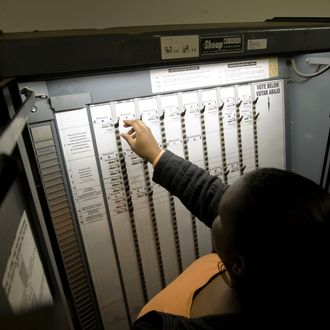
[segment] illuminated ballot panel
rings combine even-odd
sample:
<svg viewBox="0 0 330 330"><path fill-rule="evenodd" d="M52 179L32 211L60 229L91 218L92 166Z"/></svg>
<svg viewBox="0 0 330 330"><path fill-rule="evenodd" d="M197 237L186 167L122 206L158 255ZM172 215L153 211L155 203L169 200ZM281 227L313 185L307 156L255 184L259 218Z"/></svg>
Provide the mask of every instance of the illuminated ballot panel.
<svg viewBox="0 0 330 330"><path fill-rule="evenodd" d="M56 113L56 119L72 192L95 289L104 324L126 328L125 313L129 313L131 320L135 319L142 306L196 259L212 251L211 231L189 212L178 199L152 181L153 168L133 153L125 140L120 137L120 133L129 131L123 125L123 120L141 118L150 128L158 143L174 153L191 161L229 184L241 175L258 167L272 166L285 169L283 80L275 80L185 91L90 105L87 109L73 110Z"/></svg>

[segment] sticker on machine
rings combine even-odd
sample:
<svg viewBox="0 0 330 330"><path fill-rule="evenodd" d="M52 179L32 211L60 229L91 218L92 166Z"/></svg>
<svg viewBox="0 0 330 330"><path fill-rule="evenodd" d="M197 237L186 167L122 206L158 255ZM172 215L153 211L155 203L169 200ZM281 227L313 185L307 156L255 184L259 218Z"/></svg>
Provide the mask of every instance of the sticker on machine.
<svg viewBox="0 0 330 330"><path fill-rule="evenodd" d="M182 66L151 70L150 75L151 85L153 93L160 93L216 86L261 80L277 77L278 75L278 58L270 58L268 59L255 59L244 61L210 64L199 64Z"/></svg>
<svg viewBox="0 0 330 330"><path fill-rule="evenodd" d="M199 55L199 42L198 35L184 35L180 36L162 36L160 39L161 52L161 56L162 60L198 57Z"/></svg>
<svg viewBox="0 0 330 330"><path fill-rule="evenodd" d="M207 55L211 55L227 53L238 53L243 52L244 39L243 35L234 35L230 36L216 36L200 37L200 56Z"/></svg>

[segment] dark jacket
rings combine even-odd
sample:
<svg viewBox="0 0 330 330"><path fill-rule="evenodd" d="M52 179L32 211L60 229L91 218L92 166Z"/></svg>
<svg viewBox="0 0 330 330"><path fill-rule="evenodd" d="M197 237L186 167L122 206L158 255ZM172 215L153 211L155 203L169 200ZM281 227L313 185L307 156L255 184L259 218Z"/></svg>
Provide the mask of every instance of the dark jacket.
<svg viewBox="0 0 330 330"><path fill-rule="evenodd" d="M153 178L154 181L159 184L181 200L181 201L190 212L209 227L211 227L213 220L217 216L219 203L222 196L227 187L218 177L209 175L205 170L178 156L167 150L160 159L154 171Z"/></svg>
<svg viewBox="0 0 330 330"><path fill-rule="evenodd" d="M161 329L165 330L180 329L193 330L201 329L205 330L226 329L226 330L233 329L246 329L246 323L243 317L239 314L215 315L206 316L197 318L190 318L190 319L180 316L153 311L146 314L140 318L134 323L133 328L135 330L154 330ZM264 329L268 329L267 327Z"/></svg>

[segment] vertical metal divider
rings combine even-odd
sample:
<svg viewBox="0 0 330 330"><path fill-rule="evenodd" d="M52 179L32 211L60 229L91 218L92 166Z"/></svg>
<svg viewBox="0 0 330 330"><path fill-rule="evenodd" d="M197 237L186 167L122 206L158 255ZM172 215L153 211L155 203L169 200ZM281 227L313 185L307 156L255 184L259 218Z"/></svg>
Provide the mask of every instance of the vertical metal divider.
<svg viewBox="0 0 330 330"><path fill-rule="evenodd" d="M209 162L209 158L207 144L206 130L205 123L205 118L204 114L205 110L205 104L204 106L202 99L201 92L199 89L198 94L198 100L200 112L201 135L203 149L204 169L209 173L210 173ZM215 250L215 246L213 236L211 230L210 233L212 245L213 250Z"/></svg>
<svg viewBox="0 0 330 330"><path fill-rule="evenodd" d="M151 185L151 181L149 173L148 164L147 160L143 160L143 169L146 191L148 199L148 203L152 228L154 237L158 263L162 288L165 288L166 284L164 267L162 253L160 243L159 233L158 229L156 216L153 195L153 191ZM134 103L135 107L136 117L142 120L143 114L139 110L139 106L137 101L135 98Z"/></svg>
<svg viewBox="0 0 330 330"><path fill-rule="evenodd" d="M208 152L206 139L205 122L204 114L205 110L205 106L204 105L201 109L200 107L200 114L201 132L201 136L203 148L204 167L207 172L209 172L209 167Z"/></svg>
<svg viewBox="0 0 330 330"><path fill-rule="evenodd" d="M100 184L103 196L103 200L104 200L108 224L115 258L117 266L119 278L123 296L128 322L131 328L132 324L132 321L129 308L126 291L125 287L121 268L118 253L115 237L110 215L108 202L106 197L106 193L105 189L103 176L101 168L100 160L96 140L95 133L93 125L93 121L91 117L91 110L89 105L86 105L89 124L90 125L92 141L95 153L98 172L100 179Z"/></svg>
<svg viewBox="0 0 330 330"><path fill-rule="evenodd" d="M242 103L242 101L238 96L238 87L236 84L234 88L235 94L235 104L236 124L237 136L238 154L239 172L241 176L244 174L245 167L243 161L242 141L241 126L241 122L243 118L244 117L240 115L240 107Z"/></svg>
<svg viewBox="0 0 330 330"><path fill-rule="evenodd" d="M174 198L172 194L168 193L169 197L169 202L171 218L171 221L173 229L175 244L176 254L178 266L179 273L183 273L183 269L182 258L180 248L180 242L178 230L177 219L176 215ZM158 95L157 100L158 109L162 111L162 113L159 118L160 127L161 141L161 142L163 149L167 149L167 141L166 136L164 118L165 120L165 113L166 112L161 109L161 104L159 96Z"/></svg>
<svg viewBox="0 0 330 330"><path fill-rule="evenodd" d="M327 190L326 184L328 182L329 172L329 165L327 170L327 165L329 161L329 157L330 139L330 128L328 131L328 134L324 156L322 168L320 180L320 186L325 188ZM326 180L325 179L325 174L327 171L327 175ZM324 186L324 179L326 182Z"/></svg>
<svg viewBox="0 0 330 330"><path fill-rule="evenodd" d="M251 86L251 92L252 110L253 130L254 145L255 161L255 168L258 168L259 166L259 159L258 140L257 121L258 118L260 113L257 113L256 109L256 105L258 101L258 96L257 98L253 100L254 96L254 89L252 83Z"/></svg>
<svg viewBox="0 0 330 330"><path fill-rule="evenodd" d="M219 127L221 151L222 164L223 180L225 184L228 184L228 176L229 172L227 168L226 154L224 134L223 115L224 102L222 100L220 94L220 87L218 87L217 90L217 98L218 104L222 103L220 104L222 105L218 106L219 114L218 112L219 118Z"/></svg>
<svg viewBox="0 0 330 330"><path fill-rule="evenodd" d="M126 201L128 209L129 216L136 255L138 266L139 273L143 295L145 303L147 303L149 299L148 298L147 288L146 283L141 254L138 238L134 215L132 199L130 194L130 190L125 159L122 146L120 133L119 128L119 119L118 117L116 123L114 124L117 148L118 152L119 161L124 183Z"/></svg>
<svg viewBox="0 0 330 330"><path fill-rule="evenodd" d="M144 175L147 191L148 201L150 214L152 225L155 242L158 262L161 281L162 287L165 288L166 284L164 268L162 254L160 244L159 234L158 230L156 217L154 204L153 197L153 192L151 187L151 183L149 173L148 166L148 162L144 160L143 163L143 167Z"/></svg>
<svg viewBox="0 0 330 330"><path fill-rule="evenodd" d="M186 110L187 109L183 108L182 101L182 93L180 92L179 91L178 95L180 114L180 119L181 125L182 137L184 153L184 158L189 161L189 155L187 141L186 129L185 116ZM197 259L200 255L199 250L198 238L196 220L195 216L191 214L192 228L193 239L194 247L195 258Z"/></svg>

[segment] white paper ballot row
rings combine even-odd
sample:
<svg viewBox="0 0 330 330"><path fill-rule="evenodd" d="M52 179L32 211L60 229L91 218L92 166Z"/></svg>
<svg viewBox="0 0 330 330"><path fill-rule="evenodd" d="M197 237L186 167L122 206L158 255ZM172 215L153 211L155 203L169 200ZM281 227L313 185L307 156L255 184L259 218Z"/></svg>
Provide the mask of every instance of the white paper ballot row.
<svg viewBox="0 0 330 330"><path fill-rule="evenodd" d="M126 142L119 134L127 130L122 123L124 119L141 118L151 129L157 141L165 148L207 170L210 174L218 176L226 183L230 184L239 176L258 167L285 167L284 122L283 80L276 80L249 84L203 89L89 105L82 109L56 112L56 121L72 193L90 269L102 318L106 328L115 323L122 326L128 312L133 321L144 304L177 276L195 259L212 251L212 242L210 230L186 210L179 200L161 187L152 182L153 168L133 153Z"/></svg>

